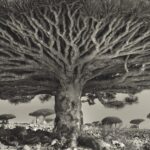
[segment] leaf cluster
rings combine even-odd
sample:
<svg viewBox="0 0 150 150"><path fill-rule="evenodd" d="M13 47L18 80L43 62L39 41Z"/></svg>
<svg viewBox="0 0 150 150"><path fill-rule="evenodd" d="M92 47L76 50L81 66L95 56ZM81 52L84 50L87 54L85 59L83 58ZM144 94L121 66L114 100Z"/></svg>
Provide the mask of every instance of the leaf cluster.
<svg viewBox="0 0 150 150"><path fill-rule="evenodd" d="M16 116L12 114L3 114L1 115L0 116L0 120L7 120L16 118Z"/></svg>
<svg viewBox="0 0 150 150"><path fill-rule="evenodd" d="M102 125L109 125L118 124L122 123L122 120L120 118L112 116L108 116L110 117L107 117L103 119L102 119L101 123L102 121Z"/></svg>
<svg viewBox="0 0 150 150"><path fill-rule="evenodd" d="M132 124L138 125L144 121L144 119L134 119L129 122Z"/></svg>
<svg viewBox="0 0 150 150"><path fill-rule="evenodd" d="M41 109L37 110L28 114L31 116L37 117L42 116L47 117L45 116L53 115L54 114L54 110L48 109Z"/></svg>

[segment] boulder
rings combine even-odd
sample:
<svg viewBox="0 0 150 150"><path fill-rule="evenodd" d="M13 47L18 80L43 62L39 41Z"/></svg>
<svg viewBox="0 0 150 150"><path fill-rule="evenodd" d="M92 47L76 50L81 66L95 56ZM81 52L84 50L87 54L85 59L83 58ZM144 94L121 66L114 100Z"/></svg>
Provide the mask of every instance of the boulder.
<svg viewBox="0 0 150 150"><path fill-rule="evenodd" d="M24 145L23 150L31 150L30 146L26 145Z"/></svg>

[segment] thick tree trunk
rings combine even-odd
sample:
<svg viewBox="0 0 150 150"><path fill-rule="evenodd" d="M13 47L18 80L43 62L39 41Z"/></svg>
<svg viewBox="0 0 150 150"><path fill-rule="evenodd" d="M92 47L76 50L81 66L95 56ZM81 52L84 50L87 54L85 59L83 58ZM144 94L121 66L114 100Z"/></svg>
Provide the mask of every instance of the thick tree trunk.
<svg viewBox="0 0 150 150"><path fill-rule="evenodd" d="M81 126L83 122L83 118L81 108L81 102L80 98L81 94L81 89L79 85L71 84L64 88L65 89L60 90L55 98L55 109L56 113L55 124L55 131L60 138L62 138L66 139L66 142L64 144L68 146L66 147L70 147L72 148L77 147L77 139L79 135L80 129L81 131Z"/></svg>

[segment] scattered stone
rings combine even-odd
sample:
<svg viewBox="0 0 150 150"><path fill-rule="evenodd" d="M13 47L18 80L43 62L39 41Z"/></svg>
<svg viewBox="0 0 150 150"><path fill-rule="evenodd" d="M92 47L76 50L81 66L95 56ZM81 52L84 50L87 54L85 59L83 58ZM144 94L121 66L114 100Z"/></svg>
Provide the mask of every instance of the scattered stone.
<svg viewBox="0 0 150 150"><path fill-rule="evenodd" d="M31 150L31 149L28 145L24 145L23 150Z"/></svg>

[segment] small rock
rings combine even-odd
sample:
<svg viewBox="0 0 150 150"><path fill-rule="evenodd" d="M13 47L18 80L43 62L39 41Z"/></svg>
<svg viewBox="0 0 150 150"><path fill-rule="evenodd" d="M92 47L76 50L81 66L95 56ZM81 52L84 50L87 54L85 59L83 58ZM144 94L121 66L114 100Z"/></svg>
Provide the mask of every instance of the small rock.
<svg viewBox="0 0 150 150"><path fill-rule="evenodd" d="M31 150L31 149L28 145L24 145L23 150Z"/></svg>

